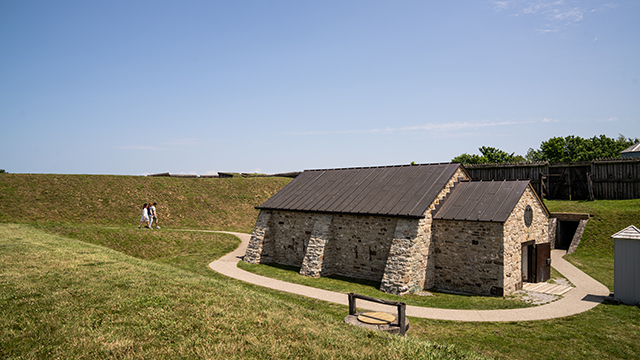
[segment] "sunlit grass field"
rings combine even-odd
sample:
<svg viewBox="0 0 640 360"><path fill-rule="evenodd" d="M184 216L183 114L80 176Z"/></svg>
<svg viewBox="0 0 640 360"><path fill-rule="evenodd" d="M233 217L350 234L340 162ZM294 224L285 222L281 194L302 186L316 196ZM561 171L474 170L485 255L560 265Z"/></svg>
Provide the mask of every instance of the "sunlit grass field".
<svg viewBox="0 0 640 360"><path fill-rule="evenodd" d="M443 345L419 338L406 338L351 327L343 322L343 307L264 289L228 279L209 271L206 276L190 271L188 263L199 260L186 257L165 264L166 257L153 261L140 259L104 247L46 233L29 225L0 224L0 358L7 359L196 359L293 359L306 358L329 359L335 358L356 359L406 359L411 358L476 359L481 357L453 346ZM219 244L232 244L236 241L224 235L213 234L200 237L202 243Z"/></svg>
<svg viewBox="0 0 640 360"><path fill-rule="evenodd" d="M200 179L171 179L171 189L189 188L184 195L171 190L162 201L172 215L173 223L167 221L161 230L137 229L138 209L128 207L131 195L114 196L109 202L113 212L80 206L69 198L90 199L96 194L109 194L111 187L124 194L130 186L144 186L152 178L90 176L92 188L84 192L80 175L41 175L59 179L42 181L33 189L29 183L31 175L1 174L0 180L0 234L0 359L177 358L311 358L315 359L350 358L390 359L419 358L476 358L475 354L502 359L640 359L640 308L629 306L600 305L589 312L565 318L545 321L504 323L466 323L412 318L407 338L366 331L343 324L346 307L283 293L229 279L210 270L207 264L236 247L239 239L225 234L173 231L178 228L250 231L258 211L253 209L290 180L267 184L274 179L234 179L232 189L206 189L206 195L199 195ZM632 200L616 202L547 202L551 211L580 211L594 214L583 238L583 243L571 260L583 263L585 271L606 284L607 278L613 279L613 267L599 265L613 262L612 241L607 237L640 217L639 201ZM180 221L174 209L187 209L202 218L192 223ZM36 198L47 206L28 206ZM237 211L230 208L241 201ZM7 182L5 175L15 176ZM72 183L68 188L59 184Z"/></svg>

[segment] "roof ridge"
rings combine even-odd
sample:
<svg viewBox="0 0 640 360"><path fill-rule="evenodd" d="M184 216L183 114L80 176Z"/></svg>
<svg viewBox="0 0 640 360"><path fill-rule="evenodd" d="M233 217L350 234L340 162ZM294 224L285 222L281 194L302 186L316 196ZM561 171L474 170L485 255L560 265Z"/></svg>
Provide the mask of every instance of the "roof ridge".
<svg viewBox="0 0 640 360"><path fill-rule="evenodd" d="M627 227L612 235L611 237L615 239L628 239L631 237L632 239L636 239L636 238L640 239L640 229L638 229L635 225L631 225Z"/></svg>
<svg viewBox="0 0 640 360"><path fill-rule="evenodd" d="M416 165L410 164L405 164L387 165L373 166L351 167L336 168L314 169L307 169L303 171L323 171L344 170L367 169L387 168L402 167L428 166L437 165L462 165L458 163L446 162L441 162L439 163L430 163L414 164Z"/></svg>

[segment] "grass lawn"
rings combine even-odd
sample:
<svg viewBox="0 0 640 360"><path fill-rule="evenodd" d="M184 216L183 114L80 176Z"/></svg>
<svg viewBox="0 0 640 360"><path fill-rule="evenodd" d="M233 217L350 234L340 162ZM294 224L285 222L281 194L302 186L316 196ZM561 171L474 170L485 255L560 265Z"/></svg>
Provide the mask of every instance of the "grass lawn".
<svg viewBox="0 0 640 360"><path fill-rule="evenodd" d="M197 358L234 359L295 359L304 358L327 359L477 359L482 357L454 346L442 345L416 337L405 338L356 328L344 323L345 307L269 290L225 278L211 271L205 276L162 263L139 259L101 246L48 234L27 225L0 224L0 359L164 359Z"/></svg>
<svg viewBox="0 0 640 360"><path fill-rule="evenodd" d="M344 325L347 307L283 293L229 279L210 270L207 264L237 246L237 238L224 234L165 231L171 228L215 229L250 232L257 212L254 208L289 181L285 179L189 179L101 176L3 174L0 178L0 359L151 358L312 358L397 359L412 358L455 359L476 358L473 352L500 359L640 359L640 309L632 306L599 305L591 311L566 318L544 321L504 323L466 323L412 318L407 338L399 338ZM613 289L613 233L640 220L640 200L580 202L546 201L549 210L587 212L594 215L588 224L581 245L569 260L598 280ZM161 231L137 230L138 203L153 196L166 207L159 214L169 215ZM350 286L376 289L374 284L349 281Z"/></svg>
<svg viewBox="0 0 640 360"><path fill-rule="evenodd" d="M411 326L408 338L446 344L456 344L455 348L475 352L499 359L547 359L551 358L610 359L637 359L640 352L640 308L628 306L601 305L589 312L565 318L545 321L502 323L469 323L411 318ZM226 234L179 232L121 229L125 233L129 232L140 237L139 242L162 244L162 250L142 252L132 245L121 247L124 253L141 257L149 253L147 260L160 266L168 265L215 281L214 286L226 293L231 285L251 290L256 297L276 297L293 301L309 310L310 318L315 311L319 317L330 316L339 324L348 311L346 307L282 293L228 279L208 269L208 263L216 258L198 255L196 251L189 255L185 248L202 249L221 255L224 251L210 250L219 247L226 248L235 246L238 240ZM49 224L41 226L38 230L63 234L84 241L103 245L118 243L113 239L120 238L117 231L106 231L102 227L78 226L65 226ZM280 313L271 326L286 326L290 315ZM268 310L245 308L254 316L263 314ZM184 236L193 240L187 241L176 241ZM306 354L306 358L319 358L323 357ZM350 358L347 354L336 358Z"/></svg>
<svg viewBox="0 0 640 360"><path fill-rule="evenodd" d="M610 236L630 225L640 226L640 198L630 200L607 200L585 201L545 201L545 204L551 212L569 212L588 213L592 215L587 224L578 249L572 254L565 256L567 260L606 286L613 292L614 288L614 241Z"/></svg>
<svg viewBox="0 0 640 360"><path fill-rule="evenodd" d="M377 298L403 302L409 305L451 309L469 309L484 310L520 308L533 306L512 297L497 297L462 295L434 292L432 296L422 296L415 294L410 294L399 296L379 291L380 282L347 278L339 276L312 278L299 275L299 268L274 264L250 264L240 261L237 266L242 269L256 274L289 282L323 289L347 294L352 292Z"/></svg>
<svg viewBox="0 0 640 360"><path fill-rule="evenodd" d="M186 178L96 175L22 174L0 174L0 222L15 223L52 222L127 227L138 227L143 203L156 202L161 227L193 229L212 229L251 232L259 211L254 208L261 204L292 180L279 177L257 178Z"/></svg>

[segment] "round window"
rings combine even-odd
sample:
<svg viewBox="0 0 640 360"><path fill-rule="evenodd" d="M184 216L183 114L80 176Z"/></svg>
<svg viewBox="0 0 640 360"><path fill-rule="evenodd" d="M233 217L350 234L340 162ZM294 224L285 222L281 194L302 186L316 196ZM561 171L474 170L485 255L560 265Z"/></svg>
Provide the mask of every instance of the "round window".
<svg viewBox="0 0 640 360"><path fill-rule="evenodd" d="M533 211L530 205L527 205L524 212L524 222L526 226L526 227L530 227L532 222L533 215Z"/></svg>

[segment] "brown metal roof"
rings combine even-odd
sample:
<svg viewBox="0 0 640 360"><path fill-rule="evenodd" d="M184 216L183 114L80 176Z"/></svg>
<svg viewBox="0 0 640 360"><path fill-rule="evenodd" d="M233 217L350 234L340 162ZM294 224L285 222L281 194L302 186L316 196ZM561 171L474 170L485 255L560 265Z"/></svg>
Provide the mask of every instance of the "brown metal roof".
<svg viewBox="0 0 640 360"><path fill-rule="evenodd" d="M529 184L529 180L505 181L475 181L458 183L447 197L441 207L434 216L434 219L505 222Z"/></svg>
<svg viewBox="0 0 640 360"><path fill-rule="evenodd" d="M460 164L443 163L437 164L406 165L378 167L309 170L305 171L258 208L265 209L341 213L414 217L423 217L424 213L457 169L461 168Z"/></svg>

